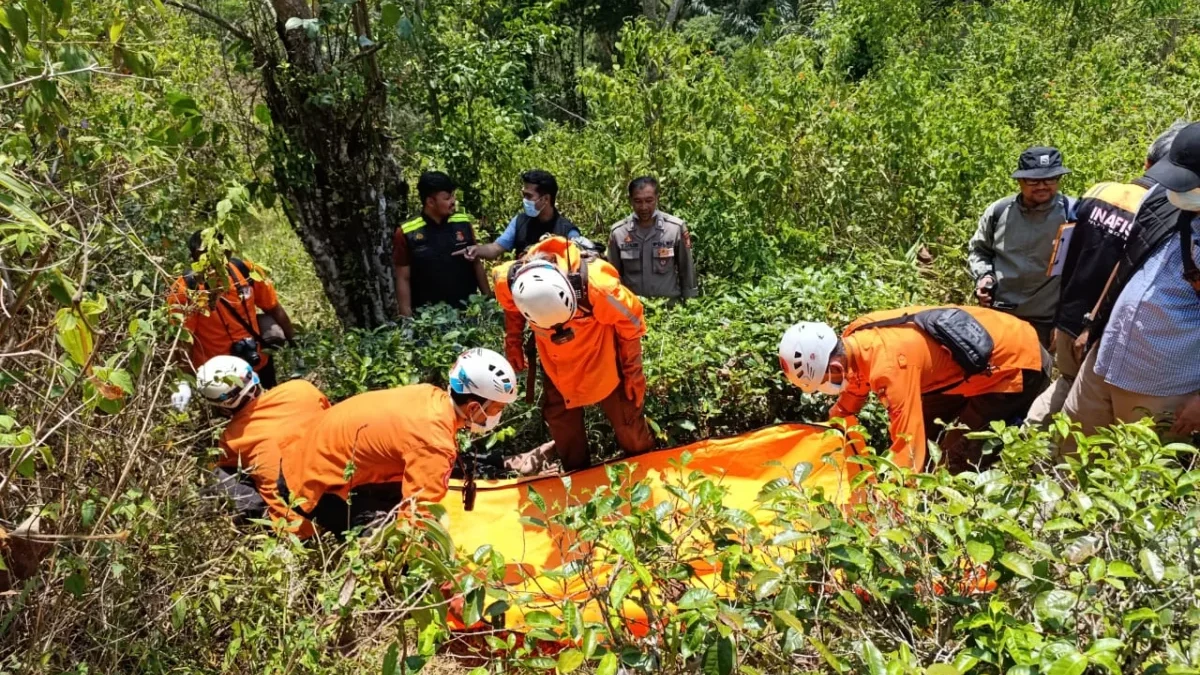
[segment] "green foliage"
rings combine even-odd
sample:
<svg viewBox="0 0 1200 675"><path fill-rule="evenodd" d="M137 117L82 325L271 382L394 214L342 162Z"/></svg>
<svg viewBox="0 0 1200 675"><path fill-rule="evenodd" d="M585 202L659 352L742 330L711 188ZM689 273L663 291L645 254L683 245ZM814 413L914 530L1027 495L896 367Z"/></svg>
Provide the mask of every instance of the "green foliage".
<svg viewBox="0 0 1200 675"><path fill-rule="evenodd" d="M345 119L386 99L386 114L371 118L407 173L445 167L462 182L464 207L488 219L479 229L485 240L517 209L517 173L537 165L559 174L561 207L596 241L627 211L624 182L647 171L663 179L663 206L692 223L703 297L683 305L647 302L648 412L665 444L729 434L779 421L820 419L827 404L784 385L773 352L784 325L805 317L841 324L870 309L963 298L961 246L983 205L1013 189L1007 173L1018 150L1031 143L1058 143L1076 172L1067 189L1135 175L1152 135L1195 106L1198 6L1191 0L683 2L676 26L638 17L654 2L391 0L317 4L313 19L284 18L283 33L307 38L328 67L313 77L284 66L270 72L303 119ZM456 556L445 529L431 518L405 519L364 540L299 543L281 533L234 527L206 490L215 426L200 412L174 413L167 402L180 375L170 360L188 339L166 320L161 300L183 261L182 241L192 229L215 227L273 273L287 307L309 332L279 356L283 373L306 373L335 398L419 381L444 383L445 369L465 346L501 347L501 321L494 303L477 301L461 313L440 307L376 332L338 331L303 246L278 219L275 178L316 178L319 168L277 131L286 121L261 96L262 63L241 39L211 32L208 20L156 1L9 0L0 10L0 538L0 672L445 672L449 606L469 621L495 618L526 601L498 583L516 543ZM1080 442L1080 458L1054 463L1048 453L1069 430L1061 420L1051 435L998 427L990 433L1004 461L986 474L902 476L885 468L850 514L800 485L811 467L788 467L763 488L755 514L728 509L718 480L686 474L663 505L614 467L609 488L528 525L556 528L572 561L550 574L592 583L611 613L591 624L573 603L529 615L530 635L488 634L486 658L511 672L839 672L1016 675L1195 673L1200 667L1194 448L1160 443L1147 425L1124 426ZM518 403L493 441L501 452L525 450L547 437L537 412ZM260 3L199 3L236 25L270 29L274 9ZM650 635L636 635L618 614L626 600L659 617ZM693 561L720 567L721 587L693 586ZM882 412L874 407L862 421L882 441ZM589 417L594 444L608 446L612 433ZM915 265L922 245L934 255L933 267Z"/></svg>
<svg viewBox="0 0 1200 675"><path fill-rule="evenodd" d="M669 489L674 498L651 505L637 495L649 491L619 466L609 468L611 484L540 524L562 532L564 566L548 573L566 586L586 584L605 621L582 622L576 599L526 619L536 627L521 646L492 644L515 662L536 669L537 640L578 639L595 631L603 647L583 656L598 664L613 654L634 672L686 672L696 663L704 673L773 672L785 663L818 672L1040 674L1189 672L1195 668L1200 602L1190 570L1200 517L1193 446L1161 444L1150 425L1124 426L1081 441L1081 456L1056 463L1050 456L1061 435L999 426L984 434L1003 446L1003 462L985 473L911 475L883 467L876 483L860 473L861 504L843 509L785 476L765 484L752 513L724 507L724 491L714 478L694 472ZM621 602L634 602L656 627L646 637L633 630ZM718 569L720 586L708 588L693 580L692 564Z"/></svg>

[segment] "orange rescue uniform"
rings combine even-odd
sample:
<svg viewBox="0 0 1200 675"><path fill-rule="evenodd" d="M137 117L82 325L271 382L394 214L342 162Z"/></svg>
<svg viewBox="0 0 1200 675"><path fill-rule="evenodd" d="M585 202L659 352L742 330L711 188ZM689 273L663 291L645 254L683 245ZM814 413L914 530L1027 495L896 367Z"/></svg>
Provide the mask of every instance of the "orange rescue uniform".
<svg viewBox="0 0 1200 675"><path fill-rule="evenodd" d="M331 494L346 500L353 489L365 485L400 484L403 497L418 497L421 501L438 502L446 495L449 476L458 451L456 436L458 426L453 403L445 390L431 385L419 384L356 395L331 407L308 432L290 433L282 442L282 473L291 497L305 511L310 514L324 495Z"/></svg>
<svg viewBox="0 0 1200 675"><path fill-rule="evenodd" d="M539 358L546 374L562 394L567 408L578 408L598 403L612 393L621 380L618 364L617 340L640 341L645 333L641 300L621 284L618 272L604 260L593 260L588 267L588 299L591 305L591 314L581 312L567 324L574 332L574 338L563 344L554 344L550 338L552 331L529 325L535 336ZM582 259L578 247L561 237L551 237L527 249L526 258L539 253L552 255L559 267L571 273L579 271ZM525 323L514 302L508 284L509 269L515 261L496 267L493 277L496 298L506 313L506 325L510 333L515 329L519 335Z"/></svg>
<svg viewBox="0 0 1200 675"><path fill-rule="evenodd" d="M279 303L274 286L258 266L248 260L242 260L253 276L257 273L258 279L250 279L243 275L235 263L226 263L227 288L223 294L210 294L201 281L195 290L189 288L184 276L177 278L168 294L167 303L173 315L191 335L190 358L194 367L218 355L230 354L231 345L243 339L253 337L242 325L243 320L258 332L257 310L272 311ZM269 355L260 349L260 361L256 370L261 371L268 363Z"/></svg>
<svg viewBox="0 0 1200 675"><path fill-rule="evenodd" d="M913 324L855 331L856 327L931 308L918 306L877 312L859 318L848 326L843 334L847 363L846 383L836 404L830 412L834 418L858 415L872 390L888 409L893 458L898 465L923 470L926 456L926 436L922 395L936 393L952 396L971 397L989 394L1014 394L1023 392L1025 371L1041 371L1044 365L1041 346L1034 328L1024 321L1007 314L985 308L969 306L959 307L980 321L994 341L993 370L964 380L965 374L946 349Z"/></svg>
<svg viewBox="0 0 1200 675"><path fill-rule="evenodd" d="M289 433L304 432L313 426L330 404L325 395L311 383L303 380L291 380L263 393L235 413L218 441L223 453L216 465L226 469L241 469L251 476L258 491L268 506L268 516L273 520L280 518L295 520L294 516L279 497L276 487L281 463L280 439ZM295 531L303 538L312 535L312 526L305 519Z"/></svg>

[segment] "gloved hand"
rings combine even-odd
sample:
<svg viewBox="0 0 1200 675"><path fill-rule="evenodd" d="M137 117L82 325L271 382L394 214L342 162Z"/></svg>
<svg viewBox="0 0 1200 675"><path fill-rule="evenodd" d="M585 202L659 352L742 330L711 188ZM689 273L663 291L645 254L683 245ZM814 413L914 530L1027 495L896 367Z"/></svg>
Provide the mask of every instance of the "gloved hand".
<svg viewBox="0 0 1200 675"><path fill-rule="evenodd" d="M518 313L505 311L505 356L516 372L522 372L526 370L527 364L525 357L523 343L525 323L524 317Z"/></svg>
<svg viewBox="0 0 1200 675"><path fill-rule="evenodd" d="M174 409L179 412L184 412L190 402L192 395L192 391L187 382L180 382L176 390L171 397L171 404Z"/></svg>
<svg viewBox="0 0 1200 675"><path fill-rule="evenodd" d="M618 361L621 369L624 386L624 394L627 399L634 402L639 409L643 406L647 384L643 368L641 339L634 340L618 340Z"/></svg>

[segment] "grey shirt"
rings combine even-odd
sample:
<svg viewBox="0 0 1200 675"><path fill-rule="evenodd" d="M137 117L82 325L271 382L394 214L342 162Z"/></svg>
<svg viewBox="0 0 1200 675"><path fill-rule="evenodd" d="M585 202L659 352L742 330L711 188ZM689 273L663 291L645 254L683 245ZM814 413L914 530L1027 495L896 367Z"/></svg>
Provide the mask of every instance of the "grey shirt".
<svg viewBox="0 0 1200 675"><path fill-rule="evenodd" d="M1068 220L1071 199L1064 210L1064 197L1057 193L1049 202L1035 207L1026 207L1020 196L1001 199L990 205L980 218L977 229L968 244L968 264L972 277L977 281L985 275L992 275L996 282L993 297L995 301L1017 305L1015 310L1008 310L1016 316L1033 321L1053 321L1059 300L1060 278L1046 276L1060 226Z"/></svg>
<svg viewBox="0 0 1200 675"><path fill-rule="evenodd" d="M612 226L608 243L607 258L620 274L621 282L639 296L650 297L693 298L698 293L689 232L685 221L664 212L655 211L653 225L640 228L633 213Z"/></svg>

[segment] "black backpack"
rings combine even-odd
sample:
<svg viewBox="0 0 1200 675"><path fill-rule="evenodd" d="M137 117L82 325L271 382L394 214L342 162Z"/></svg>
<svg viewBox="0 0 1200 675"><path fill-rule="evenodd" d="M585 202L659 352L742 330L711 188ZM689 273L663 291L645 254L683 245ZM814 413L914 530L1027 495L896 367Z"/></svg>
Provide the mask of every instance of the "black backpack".
<svg viewBox="0 0 1200 675"><path fill-rule="evenodd" d="M953 359L964 371L966 379L978 374L990 372L992 368L991 361L994 350L994 342L987 330L975 317L960 308L933 308L890 319L868 323L855 329L860 330L912 324L949 351Z"/></svg>

